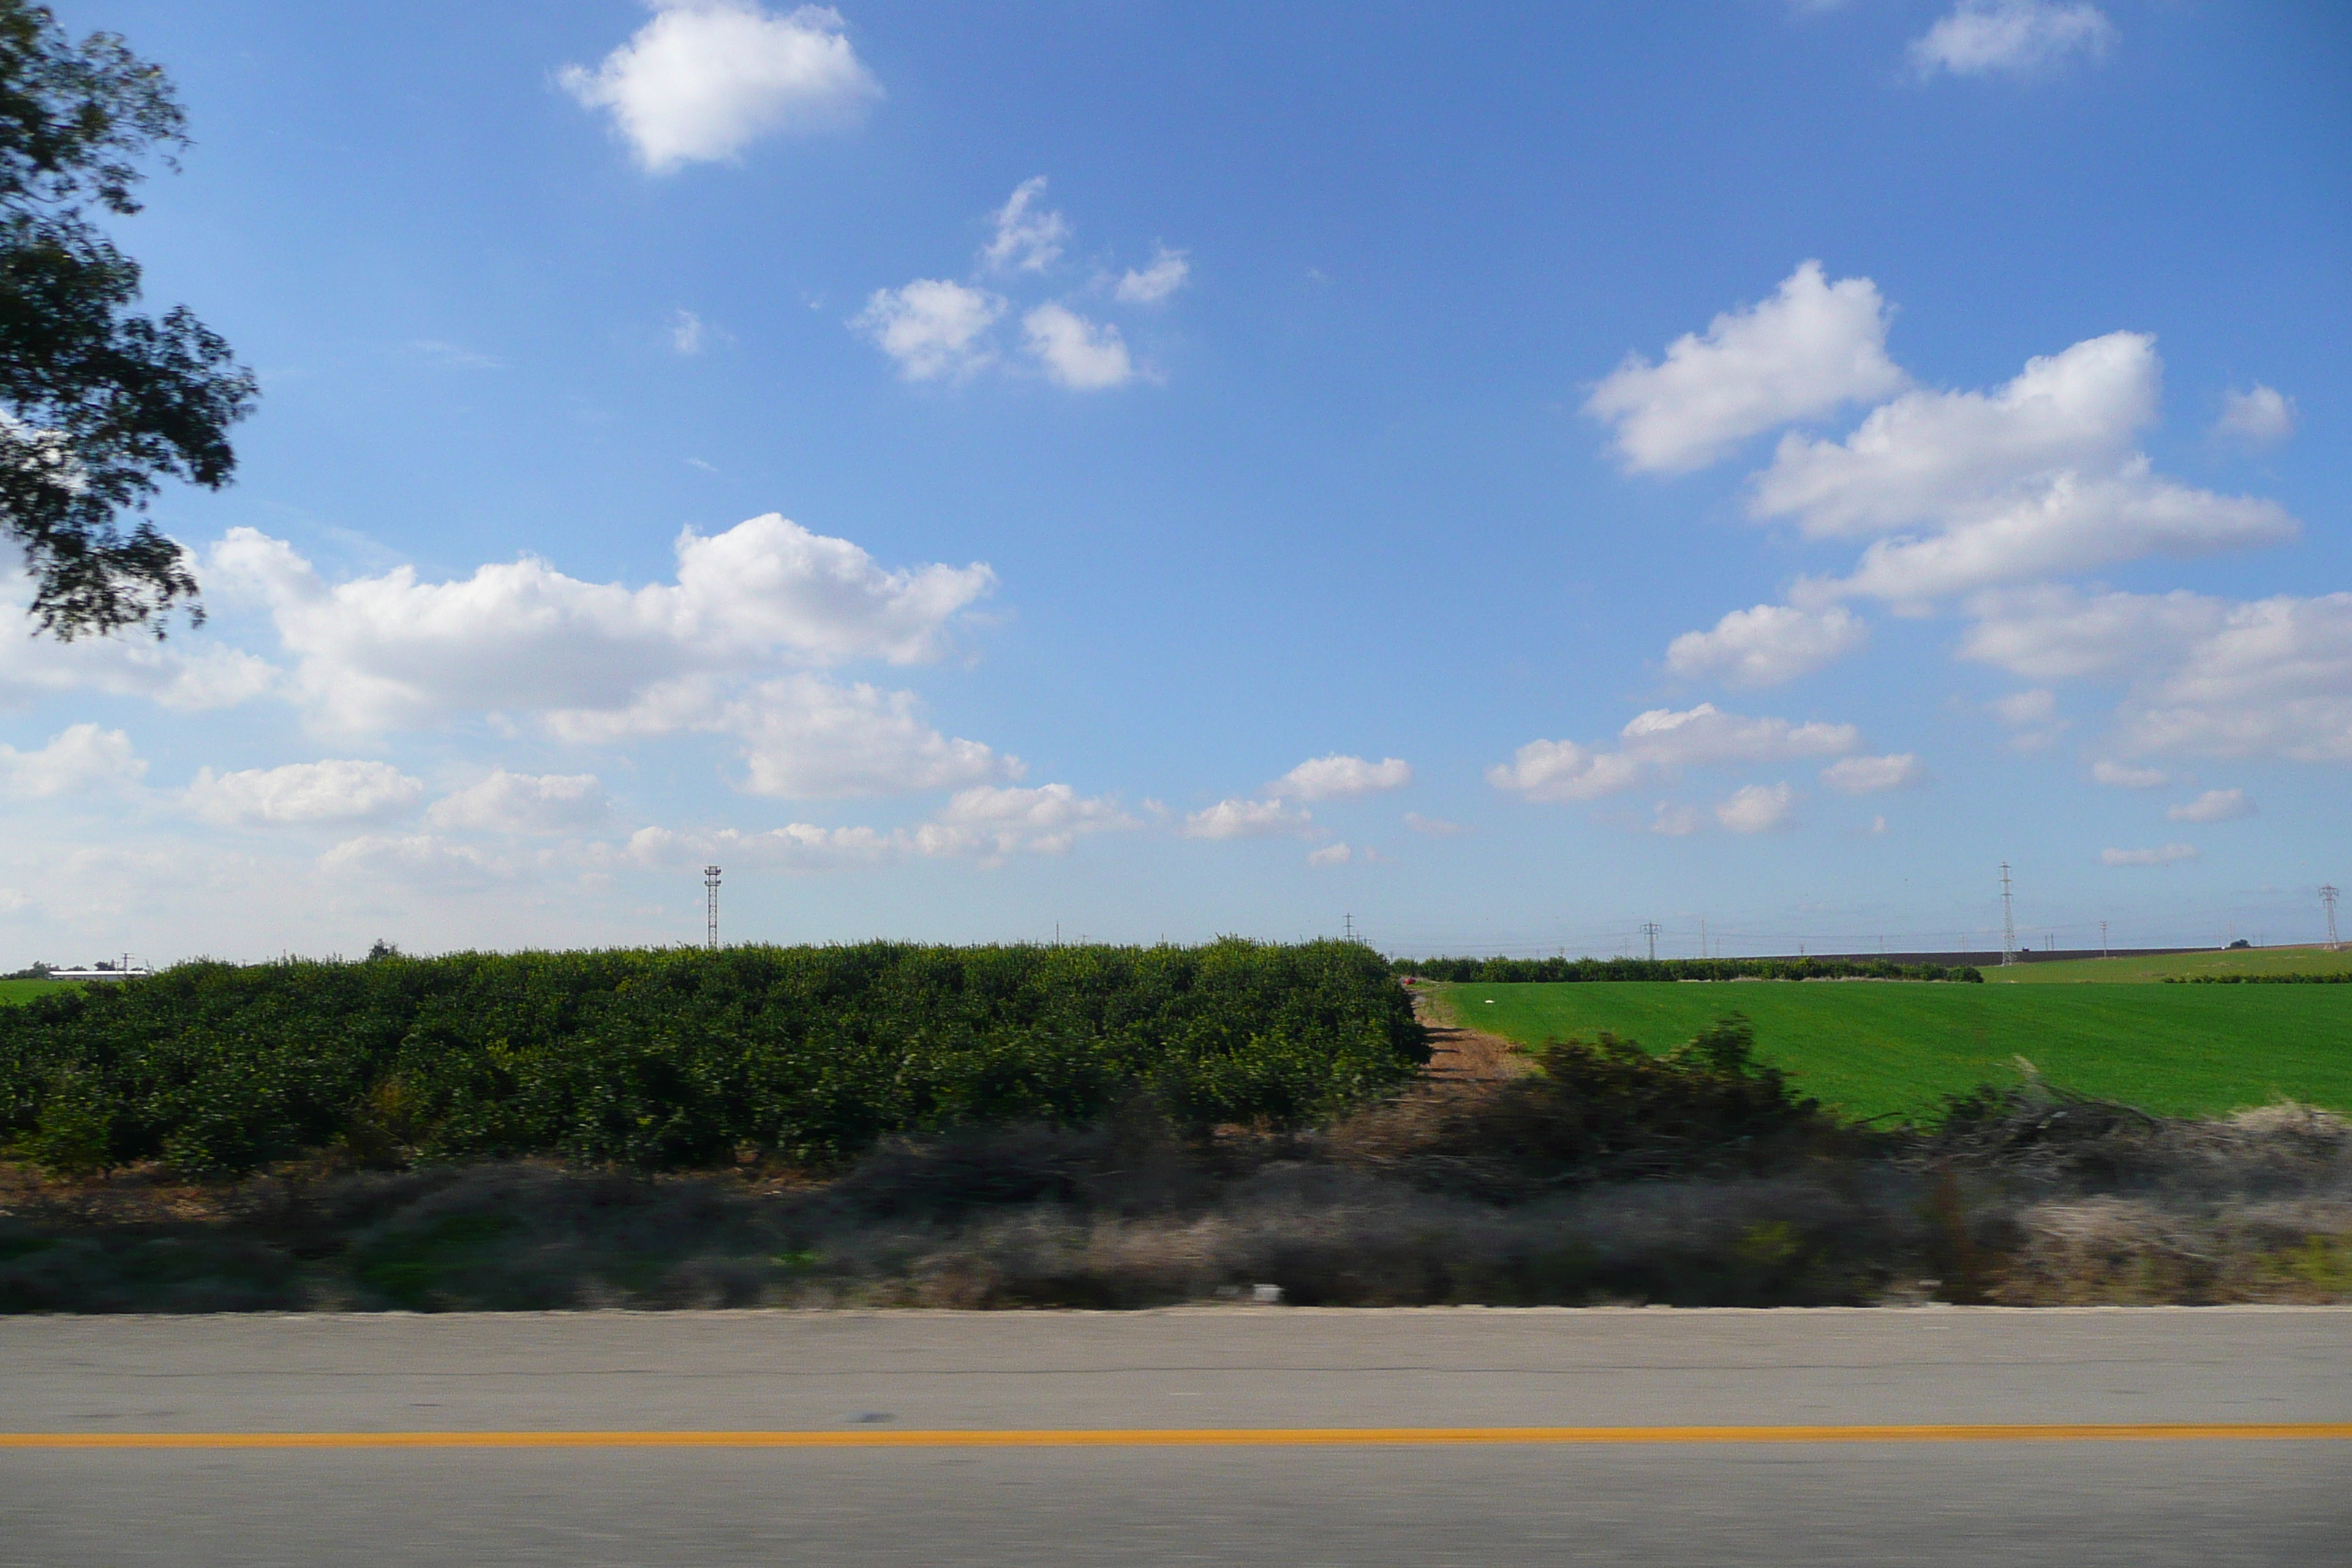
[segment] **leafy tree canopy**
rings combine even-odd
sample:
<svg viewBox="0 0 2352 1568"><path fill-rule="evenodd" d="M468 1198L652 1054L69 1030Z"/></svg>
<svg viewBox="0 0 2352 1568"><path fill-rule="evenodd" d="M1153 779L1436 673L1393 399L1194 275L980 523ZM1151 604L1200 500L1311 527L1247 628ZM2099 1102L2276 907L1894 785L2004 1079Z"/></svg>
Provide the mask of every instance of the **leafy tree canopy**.
<svg viewBox="0 0 2352 1568"><path fill-rule="evenodd" d="M161 636L165 615L176 605L202 618L185 552L140 514L166 475L216 489L230 479L236 460L226 430L251 410L257 387L221 339L182 306L155 318L133 313L142 271L89 221L88 208L131 215L141 156L155 151L168 168L186 142L184 113L161 69L136 58L119 37L100 32L74 44L45 5L0 0L0 522L23 552L36 588L29 610L42 629L64 638L142 626Z"/></svg>

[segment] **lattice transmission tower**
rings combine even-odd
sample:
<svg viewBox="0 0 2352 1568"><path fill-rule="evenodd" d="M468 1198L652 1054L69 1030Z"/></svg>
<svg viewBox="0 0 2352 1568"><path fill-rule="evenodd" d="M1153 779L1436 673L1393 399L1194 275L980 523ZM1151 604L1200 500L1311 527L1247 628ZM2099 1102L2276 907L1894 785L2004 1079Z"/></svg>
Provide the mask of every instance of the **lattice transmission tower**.
<svg viewBox="0 0 2352 1568"><path fill-rule="evenodd" d="M715 950L719 946L719 892L720 885L720 867L708 864L704 868L704 885L706 889L706 942L709 949Z"/></svg>
<svg viewBox="0 0 2352 1568"><path fill-rule="evenodd" d="M2336 920L2336 910L2339 890L2334 885L2325 885L2319 890L2326 909L2327 930L2327 947L2329 951L2339 951Z"/></svg>
<svg viewBox="0 0 2352 1568"><path fill-rule="evenodd" d="M2003 910L2002 952L2001 963L2003 966L2011 966L2018 963L2017 947L2012 910L2011 868L2009 863L2002 862L2000 868L2002 890Z"/></svg>

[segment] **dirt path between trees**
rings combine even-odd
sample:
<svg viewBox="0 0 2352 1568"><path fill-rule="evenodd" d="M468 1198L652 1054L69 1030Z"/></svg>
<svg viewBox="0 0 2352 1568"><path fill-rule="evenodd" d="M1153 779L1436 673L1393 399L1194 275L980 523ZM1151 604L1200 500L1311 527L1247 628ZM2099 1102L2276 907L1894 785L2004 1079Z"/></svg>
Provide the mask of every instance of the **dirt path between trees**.
<svg viewBox="0 0 2352 1568"><path fill-rule="evenodd" d="M1530 1063L1514 1043L1500 1037L1455 1025L1435 1004L1433 997L1417 992L1413 998L1414 1013L1428 1031L1432 1051L1428 1070L1431 1079L1441 1082L1494 1081L1520 1076L1530 1070Z"/></svg>

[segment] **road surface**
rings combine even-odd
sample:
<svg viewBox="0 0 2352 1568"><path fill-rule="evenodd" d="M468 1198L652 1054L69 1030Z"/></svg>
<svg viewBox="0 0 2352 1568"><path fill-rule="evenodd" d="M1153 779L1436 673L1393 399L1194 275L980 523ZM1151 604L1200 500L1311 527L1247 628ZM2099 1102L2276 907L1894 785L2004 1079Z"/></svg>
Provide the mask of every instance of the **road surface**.
<svg viewBox="0 0 2352 1568"><path fill-rule="evenodd" d="M1798 1311L1333 1311L1240 1307L1148 1313L634 1313L0 1320L0 1563L12 1565L415 1564L1256 1563L2185 1564L2352 1563L2352 1310L2327 1309Z"/></svg>

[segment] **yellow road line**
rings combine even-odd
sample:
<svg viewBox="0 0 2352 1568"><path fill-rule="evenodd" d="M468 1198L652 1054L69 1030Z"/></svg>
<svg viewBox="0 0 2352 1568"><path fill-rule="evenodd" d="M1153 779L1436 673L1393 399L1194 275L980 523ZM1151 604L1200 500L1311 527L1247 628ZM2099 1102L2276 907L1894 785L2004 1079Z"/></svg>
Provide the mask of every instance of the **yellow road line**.
<svg viewBox="0 0 2352 1568"><path fill-rule="evenodd" d="M145 1433L0 1433L0 1448L83 1449L651 1448L656 1447L804 1448L1282 1447L1517 1444L1553 1445L2228 1440L2352 1440L2352 1423L2145 1423L2137 1424L1282 1428L1009 1430L700 1431L506 1431Z"/></svg>

